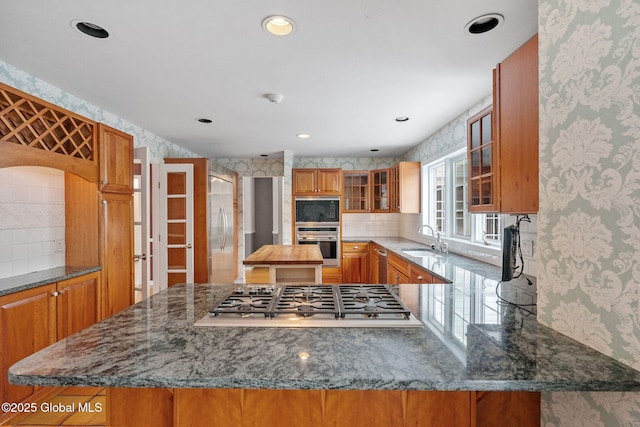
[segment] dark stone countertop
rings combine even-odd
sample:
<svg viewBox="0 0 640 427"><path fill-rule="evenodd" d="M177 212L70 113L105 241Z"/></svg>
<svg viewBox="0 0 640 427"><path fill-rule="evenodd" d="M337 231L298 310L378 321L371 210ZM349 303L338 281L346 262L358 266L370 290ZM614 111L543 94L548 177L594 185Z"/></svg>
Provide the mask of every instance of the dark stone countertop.
<svg viewBox="0 0 640 427"><path fill-rule="evenodd" d="M51 346L13 365L9 371L10 381L17 384L126 387L216 388L311 389L554 391L640 391L640 373L537 322L534 314L521 308L501 303L496 292L498 268L475 269L475 261L449 255L438 260L445 267L438 273L452 282L448 284L402 285L393 288L425 326L417 328L271 328L193 326L214 303L222 300L236 286L229 284L198 284L176 285L101 322ZM405 247L409 240L396 239L386 242L389 249ZM310 356L306 359L297 357L303 352Z"/></svg>
<svg viewBox="0 0 640 427"><path fill-rule="evenodd" d="M14 293L61 281L102 270L100 266L92 267L78 267L64 266L45 270L37 271L31 273L0 279L0 296L8 295Z"/></svg>

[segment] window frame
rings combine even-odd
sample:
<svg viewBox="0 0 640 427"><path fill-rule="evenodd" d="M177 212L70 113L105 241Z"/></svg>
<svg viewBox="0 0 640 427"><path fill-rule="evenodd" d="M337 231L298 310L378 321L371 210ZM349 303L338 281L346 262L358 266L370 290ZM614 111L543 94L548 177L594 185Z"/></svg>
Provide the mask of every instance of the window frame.
<svg viewBox="0 0 640 427"><path fill-rule="evenodd" d="M422 165L422 223L433 227L434 232L438 233L437 222L434 216L435 208L433 170L444 165L445 170L444 207L444 225L443 230L440 234L442 238L448 239L496 250L501 250L501 235L502 227L505 222L504 215L498 214L498 222L496 228L499 234L498 239L487 239L483 234L484 228L491 214L469 212L468 191L468 177L465 172L465 183L463 187L464 216L463 220L468 221L469 235L456 233L456 213L455 209L456 197L456 188L455 163L464 160L468 161L466 148L462 148L442 157ZM424 227L421 231L421 236L431 237L431 231Z"/></svg>

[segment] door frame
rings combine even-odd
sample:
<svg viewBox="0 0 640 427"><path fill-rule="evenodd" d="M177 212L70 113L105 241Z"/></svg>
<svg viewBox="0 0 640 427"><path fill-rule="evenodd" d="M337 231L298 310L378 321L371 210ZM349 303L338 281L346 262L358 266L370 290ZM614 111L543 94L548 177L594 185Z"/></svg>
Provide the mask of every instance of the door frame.
<svg viewBox="0 0 640 427"><path fill-rule="evenodd" d="M154 196L153 211L153 217L158 219L153 223L154 261L153 265L154 275L154 288L157 293L168 288L168 275L171 271L168 265L168 258L167 253L168 249L175 249L184 248L186 252L186 269L179 269L173 272L184 272L186 277L185 283L192 283L194 275L194 252L193 248L194 224L194 205L193 200L194 194L193 179L194 169L192 164L184 163L161 163L153 165ZM168 232L167 227L168 221L166 204L169 197L167 193L167 177L168 173L186 173L186 216L185 221L187 225L186 230L186 241L184 245L178 245L168 244L167 239Z"/></svg>

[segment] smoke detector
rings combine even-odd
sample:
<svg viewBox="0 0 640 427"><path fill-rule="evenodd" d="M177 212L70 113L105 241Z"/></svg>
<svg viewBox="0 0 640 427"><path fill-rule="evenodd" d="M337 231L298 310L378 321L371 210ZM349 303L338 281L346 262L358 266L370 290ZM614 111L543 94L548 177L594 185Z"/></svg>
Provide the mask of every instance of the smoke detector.
<svg viewBox="0 0 640 427"><path fill-rule="evenodd" d="M265 94L264 97L273 103L279 103L283 100L283 96L282 94L272 93L268 93L270 94Z"/></svg>

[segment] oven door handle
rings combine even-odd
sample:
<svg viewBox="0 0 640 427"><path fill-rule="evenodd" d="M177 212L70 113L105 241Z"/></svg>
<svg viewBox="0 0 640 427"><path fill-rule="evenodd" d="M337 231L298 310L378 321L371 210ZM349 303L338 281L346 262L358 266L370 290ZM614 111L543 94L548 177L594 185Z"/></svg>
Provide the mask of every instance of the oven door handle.
<svg viewBox="0 0 640 427"><path fill-rule="evenodd" d="M298 238L298 241L336 241L336 238L332 236L326 237L316 236L312 236L314 237L310 237Z"/></svg>

